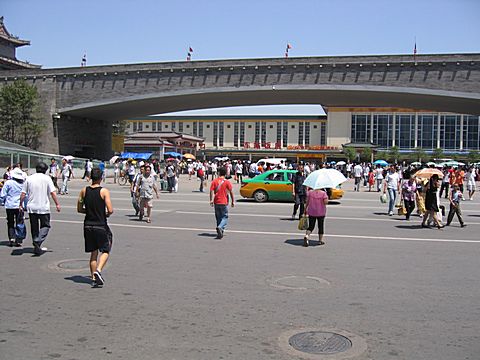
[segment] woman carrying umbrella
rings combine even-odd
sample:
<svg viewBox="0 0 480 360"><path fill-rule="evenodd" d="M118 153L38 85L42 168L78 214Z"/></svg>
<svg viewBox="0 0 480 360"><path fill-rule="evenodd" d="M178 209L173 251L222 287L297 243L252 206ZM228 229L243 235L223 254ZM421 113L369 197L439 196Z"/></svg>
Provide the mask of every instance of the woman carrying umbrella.
<svg viewBox="0 0 480 360"><path fill-rule="evenodd" d="M437 213L439 210L437 198L437 193L439 186L438 181L439 183L439 177L437 174L433 174L430 179L426 189L426 193L425 202L426 213L423 219L421 227L429 227L425 224L430 216L434 221L438 229L440 229L444 227L438 219L437 217Z"/></svg>
<svg viewBox="0 0 480 360"><path fill-rule="evenodd" d="M317 220L318 222L319 245L326 244L323 242L324 226L324 222L326 214L326 206L328 203L328 195L324 190L320 189L315 189L307 192L307 198L306 202L305 211L309 217L309 224L308 228L304 237L304 242L303 246L308 247L309 245L309 236L313 231L315 227Z"/></svg>

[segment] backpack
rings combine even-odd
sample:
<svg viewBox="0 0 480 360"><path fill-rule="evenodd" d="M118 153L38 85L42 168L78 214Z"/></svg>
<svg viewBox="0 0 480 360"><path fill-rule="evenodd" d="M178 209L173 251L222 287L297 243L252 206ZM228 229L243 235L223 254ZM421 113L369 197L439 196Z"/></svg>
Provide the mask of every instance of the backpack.
<svg viewBox="0 0 480 360"><path fill-rule="evenodd" d="M204 170L201 168L200 167L197 171L197 176L200 177L204 177Z"/></svg>

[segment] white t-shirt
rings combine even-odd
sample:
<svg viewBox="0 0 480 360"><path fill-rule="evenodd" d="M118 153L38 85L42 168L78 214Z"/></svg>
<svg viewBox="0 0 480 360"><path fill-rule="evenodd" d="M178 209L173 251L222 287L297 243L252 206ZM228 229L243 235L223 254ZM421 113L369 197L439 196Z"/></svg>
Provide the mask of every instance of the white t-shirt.
<svg viewBox="0 0 480 360"><path fill-rule="evenodd" d="M390 189L398 189L398 184L400 177L398 173L396 172L392 173L388 173L385 179L387 183L387 188Z"/></svg>
<svg viewBox="0 0 480 360"><path fill-rule="evenodd" d="M35 173L27 178L23 185L22 192L26 194L28 199L27 206L27 212L30 213L42 214L46 214L50 213L50 203L49 198L50 194L56 190L52 180L50 177L42 173Z"/></svg>
<svg viewBox="0 0 480 360"><path fill-rule="evenodd" d="M357 177L361 177L363 172L363 169L361 165L359 164L357 164L354 168L354 176Z"/></svg>

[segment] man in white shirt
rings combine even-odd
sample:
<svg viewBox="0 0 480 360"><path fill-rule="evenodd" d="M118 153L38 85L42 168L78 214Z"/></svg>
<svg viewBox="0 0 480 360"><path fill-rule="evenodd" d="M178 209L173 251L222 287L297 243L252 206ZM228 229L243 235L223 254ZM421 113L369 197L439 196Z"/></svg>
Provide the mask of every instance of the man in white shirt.
<svg viewBox="0 0 480 360"><path fill-rule="evenodd" d="M359 192L361 180L363 174L363 170L362 166L358 163L354 166L353 171L355 181L355 185L354 190L355 191Z"/></svg>
<svg viewBox="0 0 480 360"><path fill-rule="evenodd" d="M19 206L20 210L24 210L23 202L26 196L28 199L26 209L29 215L31 230L32 240L34 248L34 254L38 256L47 250L40 245L46 240L50 227L50 207L49 194L55 203L57 212L60 212L60 206L56 194L56 189L50 177L45 174L48 168L45 163L41 162L36 165L36 173L28 177L24 183L20 198L20 202Z"/></svg>

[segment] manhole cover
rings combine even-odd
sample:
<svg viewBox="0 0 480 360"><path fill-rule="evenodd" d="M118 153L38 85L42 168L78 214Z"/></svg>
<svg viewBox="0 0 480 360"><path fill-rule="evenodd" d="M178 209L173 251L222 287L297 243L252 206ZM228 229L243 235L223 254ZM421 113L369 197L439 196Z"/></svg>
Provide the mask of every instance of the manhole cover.
<svg viewBox="0 0 480 360"><path fill-rule="evenodd" d="M276 279L271 282L271 286L283 289L304 290L313 290L323 288L329 286L330 282L324 279L318 277L308 276L298 276L292 275L290 276L286 276Z"/></svg>
<svg viewBox="0 0 480 360"><path fill-rule="evenodd" d="M88 270L89 268L89 262L88 260L80 259L71 259L67 260L64 260L53 263L48 265L49 268L53 270L68 271Z"/></svg>
<svg viewBox="0 0 480 360"><path fill-rule="evenodd" d="M312 331L295 334L289 338L289 344L295 349L299 351L311 354L317 354L322 355L335 354L349 350L352 346L352 342L346 337L336 333L330 332Z"/></svg>

